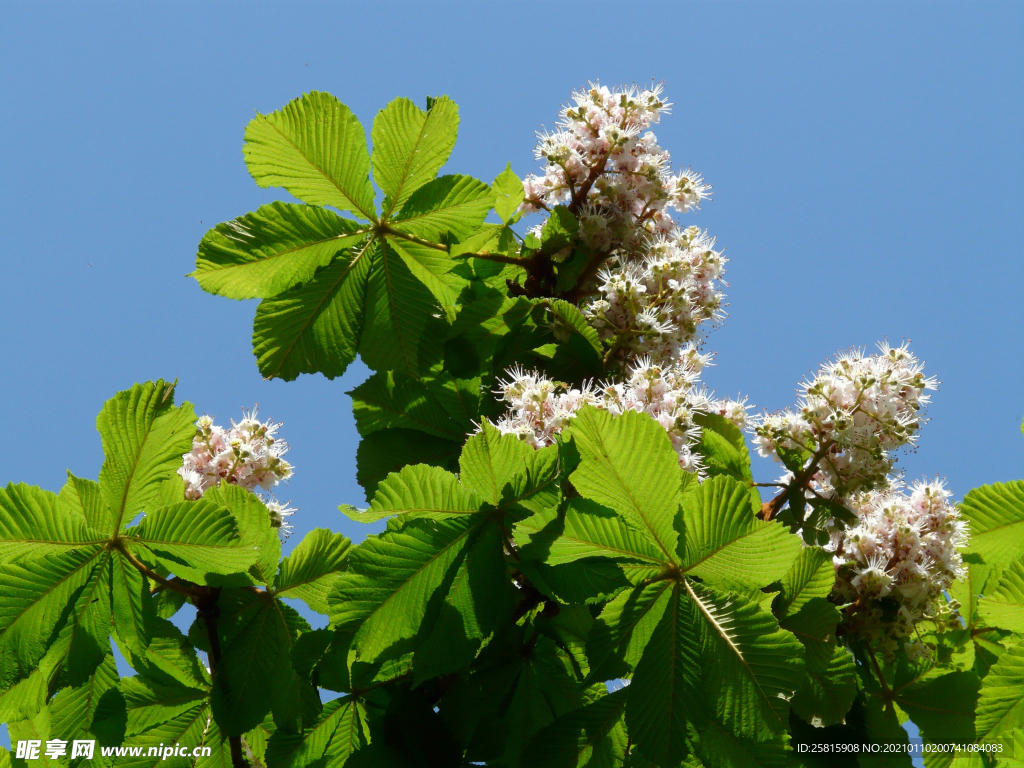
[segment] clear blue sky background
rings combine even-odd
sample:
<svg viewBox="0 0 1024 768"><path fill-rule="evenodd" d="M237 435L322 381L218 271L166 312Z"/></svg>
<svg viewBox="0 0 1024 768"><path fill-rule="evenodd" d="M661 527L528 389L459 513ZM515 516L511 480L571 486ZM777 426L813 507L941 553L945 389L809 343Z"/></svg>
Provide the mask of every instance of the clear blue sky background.
<svg viewBox="0 0 1024 768"><path fill-rule="evenodd" d="M460 139L447 169L491 180L509 160L521 176L533 170L533 131L551 123L570 89L596 77L609 84L664 80L675 111L656 130L677 163L697 168L714 186L714 199L688 220L710 229L729 256L729 318L707 341L718 362L705 378L720 394L743 394L770 411L792 402L796 382L839 348L907 338L942 383L916 453L900 461L910 477L944 474L959 498L974 485L1024 476L1024 335L1024 218L1024 5L1018 2L782 3L581 3L20 3L6 2L0 15L0 386L5 436L0 446L0 482L23 481L59 490L67 469L94 478L103 460L93 418L107 397L139 380L179 377L179 396L224 422L256 402L264 415L283 421L297 475L282 495L300 508L293 542L312 527L329 526L359 540L367 532L335 511L338 503L364 504L353 466L357 441L347 392L367 375L357 364L340 381L307 376L294 383L261 380L249 349L254 304L205 295L190 278L196 247L206 229L287 194L255 187L241 160L242 131L256 110L269 113L309 89L328 90L350 106L366 126L390 99L448 93L461 107ZM767 480L774 471L765 461L754 468Z"/></svg>

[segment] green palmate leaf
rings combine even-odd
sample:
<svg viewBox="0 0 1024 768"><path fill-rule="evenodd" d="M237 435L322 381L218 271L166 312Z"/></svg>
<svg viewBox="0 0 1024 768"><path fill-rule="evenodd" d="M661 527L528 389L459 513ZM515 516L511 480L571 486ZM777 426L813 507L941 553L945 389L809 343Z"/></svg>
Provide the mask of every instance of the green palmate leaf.
<svg viewBox="0 0 1024 768"><path fill-rule="evenodd" d="M476 233L494 202L494 194L488 185L472 177L459 175L446 175L430 181L414 192L394 217L393 226L402 232L436 242L450 234L460 241Z"/></svg>
<svg viewBox="0 0 1024 768"><path fill-rule="evenodd" d="M541 241L546 252L554 253L570 245L575 241L578 230L578 220L565 206L559 205L554 208L541 233Z"/></svg>
<svg viewBox="0 0 1024 768"><path fill-rule="evenodd" d="M388 218L394 210L399 210L417 189L433 179L447 160L455 144L459 122L457 106L445 96L434 100L428 111L421 110L408 99L400 98L393 101L375 117L372 129L373 154L372 159L374 178L386 195L384 216Z"/></svg>
<svg viewBox="0 0 1024 768"><path fill-rule="evenodd" d="M115 524L114 511L106 503L99 485L91 480L76 477L69 470L67 482L58 495L58 502L66 516L84 515L88 527L96 531L113 532ZM176 480L176 478L169 478L165 483ZM181 487L181 483L175 481L176 486Z"/></svg>
<svg viewBox="0 0 1024 768"><path fill-rule="evenodd" d="M629 741L624 727L623 716L627 690L622 688L559 718L536 734L527 751L532 768L613 768L622 764Z"/></svg>
<svg viewBox="0 0 1024 768"><path fill-rule="evenodd" d="M816 726L828 726L843 722L858 692L855 663L852 656L844 647L831 645L831 652L824 661L808 659L807 678L794 695L791 702L794 711L801 717Z"/></svg>
<svg viewBox="0 0 1024 768"><path fill-rule="evenodd" d="M372 376L350 392L353 402L353 410L358 430L363 437L379 430L390 428L400 428L417 430L437 437L460 442L465 433L462 427L453 420L445 408L430 392L424 384L410 377L388 371L383 371Z"/></svg>
<svg viewBox="0 0 1024 768"><path fill-rule="evenodd" d="M15 565L8 565L0 570L0 659L0 687L6 687L26 676L39 664L67 621L71 607L95 572L104 549L99 545L90 545L77 550L43 556Z"/></svg>
<svg viewBox="0 0 1024 768"><path fill-rule="evenodd" d="M688 581L683 582L691 600L685 609L700 641L701 688L704 694L704 706L736 735L747 738L764 739L785 731L789 713L789 700L803 679L804 669L801 644L793 635L779 628L773 617L760 606L735 595L720 593Z"/></svg>
<svg viewBox="0 0 1024 768"><path fill-rule="evenodd" d="M28 741L33 740L40 744L39 758L33 761L34 765L56 766L58 761L49 759L44 752L44 742L49 739L51 724L51 716L48 708L44 708L30 719L8 723L8 734L12 745L22 741ZM27 760L18 760L14 763L20 768L29 764Z"/></svg>
<svg viewBox="0 0 1024 768"><path fill-rule="evenodd" d="M790 768L795 765L791 749L787 748L785 737L768 740L758 740L739 738L720 723L709 719L701 719L695 723L694 729L700 737L695 748L700 761L692 765L720 768Z"/></svg>
<svg viewBox="0 0 1024 768"><path fill-rule="evenodd" d="M1000 573L1000 579L994 590L979 601L978 610L986 625L1024 634L1024 555L1014 561Z"/></svg>
<svg viewBox="0 0 1024 768"><path fill-rule="evenodd" d="M1018 641L1003 653L989 671L982 682L978 703L976 721L977 737L980 742L997 742L1007 737L1014 729L1024 727L1024 643Z"/></svg>
<svg viewBox="0 0 1024 768"><path fill-rule="evenodd" d="M933 743L969 743L975 740L974 718L981 680L972 672L959 670L943 674L939 669L931 673L897 686L893 691L896 702L920 729L923 738Z"/></svg>
<svg viewBox="0 0 1024 768"><path fill-rule="evenodd" d="M509 588L500 532L495 525L487 525L482 530L461 562L430 630L417 649L414 659L414 686L427 679L458 671L473 660L482 641L495 631L503 603L511 604L501 598Z"/></svg>
<svg viewBox="0 0 1024 768"><path fill-rule="evenodd" d="M367 284L365 303L365 325L359 347L360 356L373 370L395 370L415 378L419 376L419 343L428 321L436 312L436 301L427 286L414 274L389 242L384 242L374 249L372 265Z"/></svg>
<svg viewBox="0 0 1024 768"><path fill-rule="evenodd" d="M423 517L438 519L473 514L481 509L481 501L473 492L462 486L454 475L440 468L427 465L404 466L398 473L390 474L379 486L369 509L358 516L364 523L397 515L404 515L403 520Z"/></svg>
<svg viewBox="0 0 1024 768"><path fill-rule="evenodd" d="M431 395L435 398L462 429L464 434L475 431L481 423L481 411L482 381L479 377L466 379L456 378L445 372L441 372L438 376L427 380L424 383Z"/></svg>
<svg viewBox="0 0 1024 768"><path fill-rule="evenodd" d="M986 563L1004 565L1024 554L1024 481L1018 480L1006 483L997 483L973 489L966 496L961 504L961 513L969 521L971 536L967 551L981 555Z"/></svg>
<svg viewBox="0 0 1024 768"><path fill-rule="evenodd" d="M675 599L671 582L666 580L638 586L630 590L622 591L605 605L590 631L587 640L587 652L592 671L590 679L607 679L627 673L637 665L655 629L661 620L670 601Z"/></svg>
<svg viewBox="0 0 1024 768"><path fill-rule="evenodd" d="M292 642L286 617L279 601L246 594L233 596L233 602L217 623L222 646L211 698L212 711L223 732L229 735L239 735L257 726L272 708L276 711L284 704L279 698L294 672L290 660Z"/></svg>
<svg viewBox="0 0 1024 768"><path fill-rule="evenodd" d="M349 554L349 570L336 580L328 600L332 625L345 629L356 629L355 642L361 661L372 662L391 647L415 636L426 613L430 599L441 588L447 589L467 549L487 519L479 515L461 515L445 520L412 520L399 531L390 530L379 536L371 536Z"/></svg>
<svg viewBox="0 0 1024 768"><path fill-rule="evenodd" d="M789 612L779 625L793 633L805 647L807 677L792 699L794 711L807 721L819 727L841 723L849 710L858 691L855 664L846 648L835 646L835 631L841 615L838 609L823 597L813 597L801 603L799 610Z"/></svg>
<svg viewBox="0 0 1024 768"><path fill-rule="evenodd" d="M208 490L204 495L205 500L222 506L230 511L237 525L239 537L245 546L255 547L258 551L255 563L244 578L222 581L226 586L231 580L246 584L254 581L259 584L268 585L272 583L277 572L281 551L281 543L277 529L271 523L269 510L261 498L254 493L232 484L223 483Z"/></svg>
<svg viewBox="0 0 1024 768"><path fill-rule="evenodd" d="M259 305L254 322L253 347L260 371L266 379L278 377L288 381L295 379L299 374L320 372L329 378L341 376L355 357L363 324L364 300L372 255L370 247L372 240L362 247L338 256L329 264L318 271L311 280Z"/></svg>
<svg viewBox="0 0 1024 768"><path fill-rule="evenodd" d="M312 609L323 614L329 613L327 597L334 580L347 566L346 560L351 544L343 535L317 527L303 538L289 556L281 562L280 569L274 582L275 594L301 599Z"/></svg>
<svg viewBox="0 0 1024 768"><path fill-rule="evenodd" d="M138 735L198 705L207 706L209 691L204 688L192 688L173 681L158 681L143 674L122 679L120 683L120 688L125 700L127 712L127 731L129 735Z"/></svg>
<svg viewBox="0 0 1024 768"><path fill-rule="evenodd" d="M211 293L235 299L266 298L276 296L291 288L312 278L317 269L328 264L341 249L354 245L365 233L356 222L343 218L325 208L279 202L259 207L257 211L218 225L205 235L199 246L195 270L192 274L203 289Z"/></svg>
<svg viewBox="0 0 1024 768"><path fill-rule="evenodd" d="M550 638L540 637L533 648L521 650L524 657L506 710L502 713L502 721L507 727L503 763L513 765L529 766L529 757L523 755L534 734L562 715L579 708L583 703L582 690L575 680L571 662L567 654L560 650Z"/></svg>
<svg viewBox="0 0 1024 768"><path fill-rule="evenodd" d="M122 652L130 660L131 666L144 676L173 685L183 685L190 688L208 689L210 682L210 676L206 668L200 661L193 646L180 630L169 621L157 618L153 624L145 652L141 655L135 653L122 641L119 646Z"/></svg>
<svg viewBox="0 0 1024 768"><path fill-rule="evenodd" d="M161 744L202 744L210 713L207 691L191 690L180 687L165 687L139 677L121 679L121 687L127 707L128 725L124 746L142 746L140 756L122 758L116 763L134 768L184 768L191 765L191 758L152 756L147 753L149 747Z"/></svg>
<svg viewBox="0 0 1024 768"><path fill-rule="evenodd" d="M524 192L522 182L511 169L510 162L506 167L495 179L492 185L496 198L494 207L497 214L504 223L508 224L513 218L524 198Z"/></svg>
<svg viewBox="0 0 1024 768"><path fill-rule="evenodd" d="M568 348L575 358L574 363L601 368L604 347L597 333L586 320L581 311L575 305L560 299L555 299L550 302L553 317L552 332L559 342L568 343Z"/></svg>
<svg viewBox="0 0 1024 768"><path fill-rule="evenodd" d="M369 178L369 159L363 127L349 109L328 93L312 92L289 103L283 109L265 116L258 114L246 129L243 153L250 172L261 187L282 186L302 201L315 205L327 205L358 214L368 219L374 218L374 193Z"/></svg>
<svg viewBox="0 0 1024 768"><path fill-rule="evenodd" d="M114 628L121 641L130 648L133 653L143 655L149 643L150 636L154 632L156 620L156 606L146 577L120 555L114 555L111 565L111 606Z"/></svg>
<svg viewBox="0 0 1024 768"><path fill-rule="evenodd" d="M700 645L697 624L692 616L693 604L681 592L682 586L676 585L636 667L628 693L625 716L630 736L640 751L650 759L662 765L675 765L687 754L687 711L694 707L699 693L698 687L701 671Z"/></svg>
<svg viewBox="0 0 1024 768"><path fill-rule="evenodd" d="M678 465L678 458L664 430L649 416L631 411L615 418L607 412L588 407L580 411L570 431L581 456L580 464L570 479L580 494L615 510L630 524L650 538L669 561L673 559L678 536L673 523L681 501L681 471Z"/></svg>
<svg viewBox="0 0 1024 768"><path fill-rule="evenodd" d="M569 501L561 515L554 509L544 510L519 523L516 528L516 540L522 548L523 556L540 560L550 565L573 562L584 558L600 556L659 565L668 564L662 552L647 537L628 525L611 510L588 499L576 498Z"/></svg>
<svg viewBox="0 0 1024 768"><path fill-rule="evenodd" d="M863 698L862 712L866 741L871 744L888 745L888 750L884 747L876 752L863 752L858 759L858 765L864 768L911 768L912 762L908 749L909 741L908 732L901 726L893 707L887 706L876 696L868 695Z"/></svg>
<svg viewBox="0 0 1024 768"><path fill-rule="evenodd" d="M366 744L365 725L362 707L358 701L350 697L346 697L327 702L317 723L305 734L295 734L278 730L270 739L267 747L266 758L267 764L284 768L301 768L316 764L331 768L342 765L350 754ZM326 754L326 760L318 763Z"/></svg>
<svg viewBox="0 0 1024 768"><path fill-rule="evenodd" d="M812 599L827 597L831 592L835 582L835 571L831 554L818 547L804 547L799 553L788 572L781 579L781 591L774 601L773 610L779 618L796 613Z"/></svg>
<svg viewBox="0 0 1024 768"><path fill-rule="evenodd" d="M13 722L32 718L46 706L47 700L60 685L59 679L63 671L70 640L70 632L65 628L58 639L50 646L35 670L0 694L0 722Z"/></svg>
<svg viewBox="0 0 1024 768"><path fill-rule="evenodd" d="M84 514L68 510L65 506L59 503L56 495L40 488L23 484L10 484L5 488L0 488L0 562L11 563L44 555L69 551L98 541L105 537L89 529Z"/></svg>
<svg viewBox="0 0 1024 768"><path fill-rule="evenodd" d="M461 482L468 488L476 492L480 498L495 506L500 504L508 486L519 476L527 474L527 461L536 451L512 435L502 435L499 430L486 420L481 426L481 430L467 441L459 461Z"/></svg>
<svg viewBox="0 0 1024 768"><path fill-rule="evenodd" d="M80 686L90 677L109 652L110 647L111 605L110 597L111 581L111 555L105 551L96 560L96 565L70 607L68 626L71 636L67 661L68 683L73 686Z"/></svg>
<svg viewBox="0 0 1024 768"><path fill-rule="evenodd" d="M360 441L356 456L357 466L357 480L364 489L367 498L373 498L380 483L390 474L410 464L427 464L449 470L456 470L461 444L453 440L439 438L417 430L398 428L389 428L371 433Z"/></svg>
<svg viewBox="0 0 1024 768"><path fill-rule="evenodd" d="M766 523L755 518L749 505L749 490L743 483L728 477L720 476L711 478L686 495L683 501L683 514L686 534L679 551L684 569L720 588L741 592L762 587L784 576L801 550L802 544L798 538L777 522Z"/></svg>
<svg viewBox="0 0 1024 768"><path fill-rule="evenodd" d="M107 402L97 418L97 428L101 436L105 458L99 477L100 491L112 513L114 528L103 533L115 533L159 496L161 482L180 466L182 454L191 450L195 417L191 404L173 407L174 384L157 381L134 385L130 390L120 392Z"/></svg>
<svg viewBox="0 0 1024 768"><path fill-rule="evenodd" d="M113 657L109 652L91 677L80 686L61 689L51 703L51 732L57 737L67 741L90 738L89 734L93 731L93 721L102 700L105 709L114 709L119 698L123 715L123 699L118 688L119 679ZM113 745L114 741L105 737L121 737L115 742L119 744L124 735L124 719L119 723L104 723L100 730L104 732L99 742L104 746Z"/></svg>
<svg viewBox="0 0 1024 768"><path fill-rule="evenodd" d="M139 525L127 531L134 546L141 544L162 564L173 572L200 583L206 583L206 574L230 574L246 572L257 560L258 551L252 542L247 542L240 537L237 522L228 509L212 501L201 499L160 508L145 517Z"/></svg>
<svg viewBox="0 0 1024 768"><path fill-rule="evenodd" d="M453 322L457 313L457 302L459 294L468 285L468 281L453 271L454 263L444 251L423 243L397 237L389 237L385 239L388 246L388 252L396 254L410 273L428 290L441 310L447 322Z"/></svg>

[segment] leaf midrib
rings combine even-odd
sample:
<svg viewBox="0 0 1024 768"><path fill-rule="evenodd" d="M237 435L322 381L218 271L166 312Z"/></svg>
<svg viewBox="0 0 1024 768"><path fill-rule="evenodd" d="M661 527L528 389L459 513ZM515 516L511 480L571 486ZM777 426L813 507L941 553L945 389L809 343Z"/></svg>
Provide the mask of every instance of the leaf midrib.
<svg viewBox="0 0 1024 768"><path fill-rule="evenodd" d="M335 293L339 287L359 261L361 261L370 245L374 242L375 238L371 236L360 252L352 258L342 273L334 283L322 296L301 326L298 332L294 334L292 341L288 344L280 358L280 363L267 378L272 378L279 374L299 339L304 334L319 315L324 304L333 299Z"/></svg>
<svg viewBox="0 0 1024 768"><path fill-rule="evenodd" d="M323 178L341 194L343 198L347 201L361 214L368 220L372 221L374 217L352 199L346 191L342 189L338 182L330 176L316 164L312 158L291 139L291 137L282 132L276 125L269 120L267 116L261 115L259 117L276 132L302 156L316 172L320 174ZM367 172L367 179L369 179L369 173L370 169L368 167ZM345 132L347 137L348 132L347 129ZM348 114L352 114L350 110Z"/></svg>
<svg viewBox="0 0 1024 768"><path fill-rule="evenodd" d="M750 680L763 700L767 704L767 708L778 721L782 721L772 704L771 699L763 689L759 681L747 662L741 650L733 641L727 632L718 622L706 607L701 599L693 590L688 579L683 578L682 581L691 597L707 620L734 652L748 674Z"/></svg>

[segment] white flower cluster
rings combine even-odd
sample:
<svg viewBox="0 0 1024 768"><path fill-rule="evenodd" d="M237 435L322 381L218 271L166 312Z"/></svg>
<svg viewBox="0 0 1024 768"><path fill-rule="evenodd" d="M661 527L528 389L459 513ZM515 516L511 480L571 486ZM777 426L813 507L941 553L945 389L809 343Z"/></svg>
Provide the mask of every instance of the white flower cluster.
<svg viewBox="0 0 1024 768"><path fill-rule="evenodd" d="M200 499L206 490L223 482L238 485L250 491L262 490L267 491L293 474L292 466L282 457L289 449L287 443L274 438L281 424L270 421L262 422L256 418L256 408L249 412L243 412L243 419L228 429L215 425L211 417L204 415L197 420L192 450L183 456L183 466L177 471L186 484L185 497L191 500ZM286 504L279 502L271 496L265 502L270 510L271 522L285 538L292 529L286 519L296 511Z"/></svg>
<svg viewBox="0 0 1024 768"><path fill-rule="evenodd" d="M667 210L689 211L710 193L701 176L687 169L673 175L668 153L658 146L655 134L645 130L671 109L663 100L661 84L648 89L629 87L613 90L592 82L589 87L572 92L573 104L562 108L556 132L539 134L534 156L545 163L543 176L530 175L524 181L523 212L532 212L571 202L583 188L587 190L580 220L581 239L597 251L620 247L629 250L643 243L649 233L669 232L676 227Z"/></svg>
<svg viewBox="0 0 1024 768"><path fill-rule="evenodd" d="M636 262L617 256L599 273L599 296L584 304L582 310L590 325L597 330L601 338L614 347L621 357L649 356L658 361L670 360L680 353L681 348L694 338L701 322L720 319L723 294L720 287L725 259L713 247L715 242L695 226L656 236L642 259Z"/></svg>
<svg viewBox="0 0 1024 768"><path fill-rule="evenodd" d="M858 494L846 503L858 516L857 524L845 530L834 530L828 548L833 552L837 575L836 593L848 603L860 603L861 610L855 613L853 621L872 633L884 627L890 641L910 635L917 622L924 618L941 619L947 612L947 602L943 594L955 580L963 579L966 572L958 549L967 544L968 532L967 525L942 482L917 482L906 492L893 480L887 487ZM883 609L874 601L889 597L899 606L896 616L883 620Z"/></svg>
<svg viewBox="0 0 1024 768"><path fill-rule="evenodd" d="M762 416L753 421L753 440L762 456L770 456L781 462L779 451L806 451L818 457L817 471L811 479L811 488L825 497L847 497L860 492L884 487L893 468L896 448L913 444L922 421L921 411L931 398L925 392L937 388L936 379L924 377L921 364L905 345L895 348L883 343L879 345L880 354L868 356L860 349L839 355L835 361L823 364L814 379L803 382L797 408Z"/></svg>
<svg viewBox="0 0 1024 768"><path fill-rule="evenodd" d="M529 372L517 367L508 371L508 380L498 380L500 388L496 393L509 405L508 412L495 424L502 434L513 434L538 449L554 444L556 435L568 425L581 407L588 404L596 405L599 401L591 386L585 383L581 388L570 388L547 378L536 371Z"/></svg>
<svg viewBox="0 0 1024 768"><path fill-rule="evenodd" d="M582 406L589 404L616 414L632 411L648 414L666 430L679 457L679 464L686 471L702 473L701 457L692 450L700 439L701 431L694 419L696 412L716 412L743 426L747 417L745 402L730 400L714 400L705 389L699 386L699 374L710 358L687 346L672 365L663 368L644 357L631 367L625 382L606 382L597 390L588 385L573 389L557 383L536 372L511 371L509 380L501 382L499 393L511 408L496 425L503 434L514 434L537 448L552 444L557 434L568 425Z"/></svg>

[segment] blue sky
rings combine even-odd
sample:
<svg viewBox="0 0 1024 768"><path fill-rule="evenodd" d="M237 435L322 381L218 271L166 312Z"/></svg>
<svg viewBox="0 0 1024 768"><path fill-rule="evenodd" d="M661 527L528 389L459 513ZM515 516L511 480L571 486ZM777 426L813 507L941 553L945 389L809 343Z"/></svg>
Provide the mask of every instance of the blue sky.
<svg viewBox="0 0 1024 768"><path fill-rule="evenodd" d="M491 180L509 161L521 177L533 169L533 131L552 122L571 89L597 77L606 83L664 81L675 111L656 130L676 162L700 170L714 186L714 199L686 220L711 229L729 258L728 320L707 339L718 363L705 378L721 395L744 393L760 407L774 410L792 402L796 382L836 350L907 338L941 383L917 452L900 460L909 477L943 474L958 497L977 484L1022 477L1024 395L1024 222L1024 44L1024 5L1017 3L655 3L630 6L608 3L78 3L7 3L0 28L0 259L0 391L6 436L0 449L0 483L23 481L58 490L66 469L95 478L103 458L93 421L105 398L139 380L178 377L178 395L224 422L257 402L263 414L283 422L297 474L282 496L298 507L295 541L313 527L328 526L360 540L367 531L336 512L338 503L364 504L353 466L357 439L347 392L367 375L358 363L339 381L307 376L293 383L261 381L249 349L254 304L205 295L186 275L206 229L287 194L255 187L241 160L242 131L255 111L270 112L308 90L329 90L352 108L368 129L375 112L396 96L450 95L461 107L460 138L447 169ZM754 470L769 480L773 467L761 462Z"/></svg>

